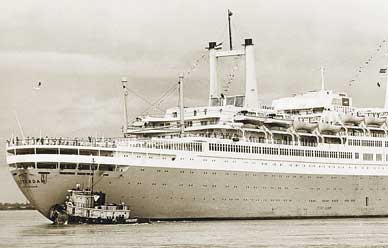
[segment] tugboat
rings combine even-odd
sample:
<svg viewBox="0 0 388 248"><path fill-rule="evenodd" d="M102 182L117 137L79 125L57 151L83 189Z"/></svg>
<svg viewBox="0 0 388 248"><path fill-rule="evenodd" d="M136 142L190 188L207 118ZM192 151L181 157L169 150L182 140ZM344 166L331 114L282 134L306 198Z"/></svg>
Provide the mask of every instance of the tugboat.
<svg viewBox="0 0 388 248"><path fill-rule="evenodd" d="M50 219L56 224L80 224L84 223L93 224L121 224L136 223L138 222L137 218L131 218L131 211L125 203L117 204L109 204L105 202L106 195L102 192L94 192L88 189L82 191L77 184L76 189L67 190L69 193L66 197L66 201L61 205L59 204L54 206L50 212Z"/></svg>

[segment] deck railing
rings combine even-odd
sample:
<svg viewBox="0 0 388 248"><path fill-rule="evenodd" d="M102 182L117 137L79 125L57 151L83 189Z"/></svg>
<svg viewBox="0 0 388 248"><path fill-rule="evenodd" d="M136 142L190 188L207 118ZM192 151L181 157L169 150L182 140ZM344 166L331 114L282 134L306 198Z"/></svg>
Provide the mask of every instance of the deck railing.
<svg viewBox="0 0 388 248"><path fill-rule="evenodd" d="M29 138L21 139L15 138L7 141L7 147L23 146L34 145L53 145L76 146L91 146L98 147L113 148L117 147L116 140L112 138L82 138L78 139L78 138L73 139L67 138Z"/></svg>

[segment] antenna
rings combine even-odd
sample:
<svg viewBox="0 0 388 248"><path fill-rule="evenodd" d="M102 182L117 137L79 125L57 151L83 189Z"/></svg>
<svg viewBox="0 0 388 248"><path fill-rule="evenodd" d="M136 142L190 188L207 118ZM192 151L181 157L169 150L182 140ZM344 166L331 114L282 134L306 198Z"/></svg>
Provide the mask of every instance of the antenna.
<svg viewBox="0 0 388 248"><path fill-rule="evenodd" d="M184 133L184 113L183 96L183 80L184 76L182 75L180 75L179 78L179 83L178 81L179 87L179 97L180 115L180 131L182 137Z"/></svg>
<svg viewBox="0 0 388 248"><path fill-rule="evenodd" d="M124 106L124 121L123 130L124 136L126 132L128 127L128 120L127 103L127 98L128 94L127 85L127 80L124 76L121 80L123 90Z"/></svg>
<svg viewBox="0 0 388 248"><path fill-rule="evenodd" d="M325 69L322 65L320 68L321 74L321 91L324 91L325 89L325 88L324 73Z"/></svg>
<svg viewBox="0 0 388 248"><path fill-rule="evenodd" d="M234 49L233 48L232 41L231 24L231 17L233 14L228 8L228 22L229 36L229 40L230 50Z"/></svg>

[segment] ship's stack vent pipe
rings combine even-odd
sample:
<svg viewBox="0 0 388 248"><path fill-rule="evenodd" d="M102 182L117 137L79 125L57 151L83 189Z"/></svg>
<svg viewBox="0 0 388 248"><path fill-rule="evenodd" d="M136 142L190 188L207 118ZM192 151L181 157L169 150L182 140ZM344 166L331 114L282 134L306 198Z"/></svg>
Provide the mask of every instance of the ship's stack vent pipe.
<svg viewBox="0 0 388 248"><path fill-rule="evenodd" d="M254 49L252 39L245 39L244 48L245 46L245 81L246 79L245 86L245 108L258 108L257 87L256 73L255 66L255 62Z"/></svg>
<svg viewBox="0 0 388 248"><path fill-rule="evenodd" d="M209 42L209 54L210 74L210 80L209 99L209 107L211 104L211 99L219 97L219 87L217 81L217 61L218 59L216 55L216 42Z"/></svg>

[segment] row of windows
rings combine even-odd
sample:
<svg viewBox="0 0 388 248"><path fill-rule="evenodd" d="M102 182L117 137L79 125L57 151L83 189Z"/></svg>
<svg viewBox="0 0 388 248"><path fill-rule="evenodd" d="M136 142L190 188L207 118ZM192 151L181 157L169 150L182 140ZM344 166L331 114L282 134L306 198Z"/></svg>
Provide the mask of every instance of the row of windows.
<svg viewBox="0 0 388 248"><path fill-rule="evenodd" d="M182 174L193 174L214 175L237 176L254 176L252 177L260 176L267 177L271 176L273 178L301 178L314 179L312 178L321 179L330 179L334 180L339 179L345 180L350 178L349 177L341 176L326 176L328 177L322 176L305 175L283 174L274 174L270 175L266 174L261 174L245 172L226 172L206 171L180 170L179 173ZM362 180L366 178L373 180L378 179L383 180L383 177L375 176L359 176L353 175L352 178L355 179ZM161 173L169 173L169 169L157 169L156 172ZM327 168L346 168L343 166L327 166ZM150 170L155 170L152 168L147 169L145 168L141 168L140 171L143 172ZM309 165L309 167L313 167L326 168L325 166L321 166ZM385 167L378 166L376 167L371 167L372 169L383 168ZM357 167L353 167L349 166L348 169L356 169ZM360 167L363 169L369 169L369 167ZM266 163L262 163L262 165L269 165ZM295 167L299 167L296 164Z"/></svg>
<svg viewBox="0 0 388 248"><path fill-rule="evenodd" d="M278 190L298 190L302 189L298 187L278 186L258 186L246 185L245 188L246 190L271 190L269 191ZM192 188L192 187L211 188L217 188L217 184L204 184L200 185L190 184L182 184L182 183L177 186L181 188L187 187ZM312 187L308 189L311 191L342 191L345 189L341 188L337 188L335 187L331 188L329 187L325 188L315 187L317 188ZM384 187L382 188L359 188L355 187L357 188L352 188L352 190L359 191L369 190L370 191L377 191L382 190L384 191L388 189ZM227 185L222 186L218 185L218 187L223 187L227 189L233 189L244 188L243 186L225 184ZM160 183L159 186L166 187L167 187L167 183ZM158 186L157 182L150 185L154 186ZM139 185L142 185L142 182L138 182L135 184ZM129 181L128 184L132 184ZM306 190L305 187L304 190Z"/></svg>
<svg viewBox="0 0 388 248"><path fill-rule="evenodd" d="M203 201L210 200L214 201L218 200L227 201L246 201L267 202L272 202L272 203L276 202L280 203L281 202L293 202L293 200L291 199L273 199L247 198L243 198L223 197L219 198L211 197L190 197L190 199L195 200ZM333 199L332 200L326 199L319 200L313 199L308 200L309 203L354 203L358 201L355 199L343 199L345 200ZM169 196L171 197L167 197L171 200L187 200L187 198L183 197L175 197ZM365 197L365 205L368 206L369 197ZM146 199L147 197L142 195L141 199ZM155 199L160 199L163 197L156 196ZM136 197L134 196L130 196L130 198L134 199ZM383 199L377 199L380 201Z"/></svg>
<svg viewBox="0 0 388 248"><path fill-rule="evenodd" d="M114 171L116 167L115 165L111 164L98 164L100 165L95 164L79 163L81 164L73 163L65 163L43 162L39 162L35 164L34 162L26 162L24 163L20 163L12 164L8 165L13 168L24 169L58 169L58 168L62 170L76 170L74 169L83 170L93 170L110 171Z"/></svg>
<svg viewBox="0 0 388 248"><path fill-rule="evenodd" d="M201 152L202 150L202 144L197 142L193 143L182 143L168 142L150 141L152 142L137 143L133 144L129 143L128 145L132 147L158 149L177 150L194 151Z"/></svg>
<svg viewBox="0 0 388 248"><path fill-rule="evenodd" d="M352 152L345 152L323 151L317 151L294 149L278 148L264 147L246 146L242 145L226 144L217 144L209 143L209 151L213 151L232 152L241 153L266 154L275 155L298 156L307 157L314 157L331 158L350 159L354 158Z"/></svg>
<svg viewBox="0 0 388 248"><path fill-rule="evenodd" d="M58 148L20 148L12 150L8 150L9 155L17 155L38 154L52 154L71 155L80 155L107 156L113 156L113 151L100 150L84 149L78 149Z"/></svg>
<svg viewBox="0 0 388 248"><path fill-rule="evenodd" d="M381 147L383 146L383 142L382 141L370 140L363 140L349 139L348 141L348 145L353 146L364 146L377 147ZM388 147L388 142L385 142L385 147Z"/></svg>

